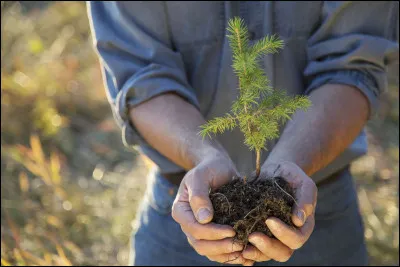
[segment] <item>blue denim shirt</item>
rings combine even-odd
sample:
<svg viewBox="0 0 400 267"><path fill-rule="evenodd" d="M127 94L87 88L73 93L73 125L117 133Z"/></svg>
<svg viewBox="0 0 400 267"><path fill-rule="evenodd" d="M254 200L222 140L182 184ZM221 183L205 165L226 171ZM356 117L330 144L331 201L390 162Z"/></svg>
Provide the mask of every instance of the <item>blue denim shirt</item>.
<svg viewBox="0 0 400 267"><path fill-rule="evenodd" d="M162 93L173 92L179 95L193 105L208 119L225 114L237 96L237 79L231 67L232 55L226 36L227 20L236 15L244 19L249 28L252 43L266 35L277 34L285 43L285 47L277 54L266 56L262 63L273 88L284 89L291 95L308 94L326 83L337 83L355 86L365 95L370 104L371 116L376 112L379 96L388 86L388 70L398 63L398 1L360 2L344 1L275 2L271 1L128 1L121 2L108 1L94 1L87 4L95 48L99 55L108 97L115 117L122 130L123 140L126 146L137 147L157 164L162 172L178 172L184 170L150 147L129 121L127 109ZM240 172L248 172L254 168L254 156L243 143L243 137L239 130L233 130L217 137L228 152ZM363 130L352 145L327 167L314 175L316 181L321 180L365 153L367 149L366 137ZM272 141L267 146L270 152L277 141ZM269 153L263 153L262 160L266 159Z"/></svg>

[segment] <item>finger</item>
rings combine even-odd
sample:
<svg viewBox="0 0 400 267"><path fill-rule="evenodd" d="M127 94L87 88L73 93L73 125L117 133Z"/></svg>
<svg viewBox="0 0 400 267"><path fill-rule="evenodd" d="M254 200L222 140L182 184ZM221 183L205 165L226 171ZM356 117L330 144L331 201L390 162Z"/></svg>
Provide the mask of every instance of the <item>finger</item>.
<svg viewBox="0 0 400 267"><path fill-rule="evenodd" d="M245 260L245 262L241 265L246 266L253 266L254 265L254 261L252 260Z"/></svg>
<svg viewBox="0 0 400 267"><path fill-rule="evenodd" d="M306 220L308 216L310 216L314 213L316 205L317 197L317 188L314 182L310 178L306 177L301 184L295 191L295 197L297 201L297 205L294 205L294 209L292 215L292 222L298 227L302 227Z"/></svg>
<svg viewBox="0 0 400 267"><path fill-rule="evenodd" d="M232 227L226 225L222 225L211 223L203 225L197 222L194 216L190 206L188 202L175 201L173 205L172 212L172 216L176 222L180 224L183 231L189 234L197 239L210 240L218 240L223 239L229 237L234 237L236 234Z"/></svg>
<svg viewBox="0 0 400 267"><path fill-rule="evenodd" d="M291 162L285 161L281 161L283 162L275 163L271 163L266 166L262 171L264 175L270 178L275 177L281 177L288 181L292 186L295 185L301 184L305 178L310 179L304 172L302 169L295 164Z"/></svg>
<svg viewBox="0 0 400 267"><path fill-rule="evenodd" d="M266 220L266 224L274 236L286 246L292 249L297 249L303 246L303 245L309 238L313 230L315 223L314 216L309 216L305 224L299 229L292 228L287 225L280 220L276 218L270 218Z"/></svg>
<svg viewBox="0 0 400 267"><path fill-rule="evenodd" d="M234 253L224 254L209 256L207 257L212 261L213 261L226 264L244 264L246 261L242 256L240 252L236 252Z"/></svg>
<svg viewBox="0 0 400 267"><path fill-rule="evenodd" d="M313 214L316 206L317 196L317 188L315 184L311 178L299 167L293 163L284 161L284 162L269 164L264 170L264 171L268 177L282 177L291 184L291 186L295 188L294 192L295 192L294 198L296 199L296 203L293 210L292 217L292 222L298 227L302 227L309 215Z"/></svg>
<svg viewBox="0 0 400 267"><path fill-rule="evenodd" d="M188 175L192 176L186 179L187 183L186 184L190 206L194 214L196 219L199 223L204 224L208 223L212 220L213 216L213 208L212 203L209 197L210 184L206 181L206 177L203 177L205 173L201 170L194 170Z"/></svg>
<svg viewBox="0 0 400 267"><path fill-rule="evenodd" d="M252 260L258 262L269 261L270 259L269 257L264 254L258 249L255 247L251 245L250 245L244 250L242 254L245 259Z"/></svg>
<svg viewBox="0 0 400 267"><path fill-rule="evenodd" d="M259 250L265 255L270 258L276 261L281 262L286 262L290 258L293 253L293 250L288 247L278 240L270 238L265 235L261 233L256 232L252 234L251 234L249 238L249 241Z"/></svg>
<svg viewBox="0 0 400 267"><path fill-rule="evenodd" d="M272 164L268 164L267 167L262 170L262 174L267 177L269 178L280 177L287 178L285 177L291 176L289 170L288 172L287 164L283 163L270 163Z"/></svg>
<svg viewBox="0 0 400 267"><path fill-rule="evenodd" d="M239 252L243 250L243 245L237 242L236 242L231 238L229 238L221 240L212 241L206 240L198 240L189 235L187 237L190 244L196 251L199 254L205 256L210 256L223 254L227 254L235 252Z"/></svg>

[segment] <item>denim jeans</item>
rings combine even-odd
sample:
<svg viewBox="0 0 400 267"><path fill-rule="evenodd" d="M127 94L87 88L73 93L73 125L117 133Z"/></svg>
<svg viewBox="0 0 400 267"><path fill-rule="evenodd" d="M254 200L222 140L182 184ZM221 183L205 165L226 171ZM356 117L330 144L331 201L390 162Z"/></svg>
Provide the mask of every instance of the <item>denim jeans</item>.
<svg viewBox="0 0 400 267"><path fill-rule="evenodd" d="M284 263L276 262L272 260L267 262L255 263L255 266L329 265L368 265L368 258L364 238L364 226L359 212L357 196L353 180L348 168L337 174L333 182L319 186L318 191L318 199L315 217L316 222L313 233L307 242L299 249L295 251L290 260ZM171 208L178 188L157 173L151 173L149 179L147 189L136 218L131 243L130 265L175 266L183 265L188 266L208 266L223 265L209 260L205 257L198 255L188 242L178 223L174 221L171 215Z"/></svg>

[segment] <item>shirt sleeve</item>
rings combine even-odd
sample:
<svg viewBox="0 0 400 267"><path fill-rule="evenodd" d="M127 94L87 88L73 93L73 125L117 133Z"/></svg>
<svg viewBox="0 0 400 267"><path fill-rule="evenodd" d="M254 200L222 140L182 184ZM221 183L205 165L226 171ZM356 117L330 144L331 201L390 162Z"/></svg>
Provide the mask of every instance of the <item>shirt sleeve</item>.
<svg viewBox="0 0 400 267"><path fill-rule="evenodd" d="M114 116L122 130L122 138L126 146L147 145L130 121L128 115L128 109L138 105L158 95L173 92L198 108L198 101L195 93L187 81L183 60L178 52L174 51L169 30L167 14L165 10L165 4L161 1L154 2L106 1L91 1L87 3L90 26L95 49L99 57L108 99L111 105Z"/></svg>
<svg viewBox="0 0 400 267"><path fill-rule="evenodd" d="M398 64L399 51L398 46L398 1L323 1L321 22L308 40L307 51L308 62L304 72L308 85L305 93L309 94L314 90L325 84L343 84L355 86L365 95L368 100L370 109L370 117L375 114L378 104L378 98L382 92L386 91L390 80L388 76L389 69Z"/></svg>

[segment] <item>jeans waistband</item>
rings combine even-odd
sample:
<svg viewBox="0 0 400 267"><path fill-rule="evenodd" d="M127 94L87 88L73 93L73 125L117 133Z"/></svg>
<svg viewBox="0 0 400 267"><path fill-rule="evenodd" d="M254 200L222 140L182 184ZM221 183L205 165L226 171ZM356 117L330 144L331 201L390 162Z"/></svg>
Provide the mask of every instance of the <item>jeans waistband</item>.
<svg viewBox="0 0 400 267"><path fill-rule="evenodd" d="M185 171L181 171L183 172L173 173L160 173L160 175L166 179L172 184L179 186L181 181L182 181L183 177L185 176L187 172Z"/></svg>
<svg viewBox="0 0 400 267"><path fill-rule="evenodd" d="M170 182L172 184L178 186L180 185L180 183L187 172L185 171L181 171L183 172L171 173L160 173L160 175ZM348 165L343 168L337 171L333 174L317 183L317 186L330 183L334 181L337 177L337 176L343 172L348 170L350 166Z"/></svg>

